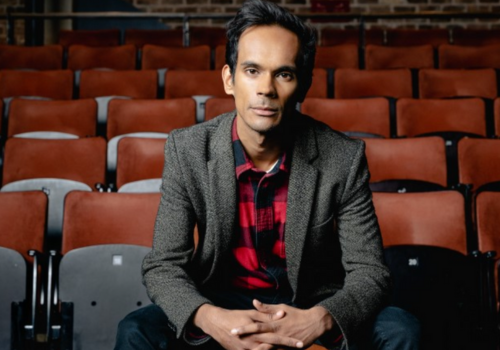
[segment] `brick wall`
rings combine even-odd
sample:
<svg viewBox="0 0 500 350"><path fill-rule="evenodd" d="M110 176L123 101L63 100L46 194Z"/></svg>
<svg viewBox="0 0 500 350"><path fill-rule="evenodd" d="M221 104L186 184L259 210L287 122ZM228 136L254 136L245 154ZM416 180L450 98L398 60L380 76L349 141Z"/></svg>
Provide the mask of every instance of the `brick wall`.
<svg viewBox="0 0 500 350"><path fill-rule="evenodd" d="M10 7L15 8L24 9L24 0L0 0L0 16L4 16L7 12L7 8ZM15 29L16 39L15 39L17 44L24 44L24 23L21 21L16 21ZM0 44L5 44L7 39L7 24L5 20L0 20Z"/></svg>
<svg viewBox="0 0 500 350"><path fill-rule="evenodd" d="M351 12L357 13L404 12L439 11L475 11L500 12L500 0L350 0ZM125 0L144 12L227 13L235 12L244 0ZM500 20L459 19L434 21L421 19L423 20L381 20L366 24L368 28L374 26L386 28L398 27L413 28L424 28L437 27L446 28L456 26L475 28L500 28ZM310 0L272 0L297 13L309 12L310 6ZM0 5L0 15L5 14L8 6L17 7L24 7L24 0L1 0ZM16 44L24 44L24 34L23 21L16 21ZM222 26L225 21L209 20L198 20L189 22L194 25ZM0 20L0 43L6 43L6 20ZM344 28L356 26L355 22L348 23L317 24L318 27L331 26ZM180 22L167 22L173 26L180 25Z"/></svg>
<svg viewBox="0 0 500 350"><path fill-rule="evenodd" d="M351 12L357 13L406 12L437 11L473 11L500 12L500 4L498 0L350 0ZM146 12L187 12L202 13L206 12L223 13L234 12L244 0L125 0ZM380 20L375 23L368 23L368 27L373 26L379 26L388 28L395 27L420 28L439 27L445 28L453 26L488 28L500 28L500 20L487 20L465 19L455 20L446 21L414 20ZM277 3L297 13L310 12L310 0L272 0ZM352 21L352 23L318 24L319 27L325 26L348 27L355 25ZM214 23L210 19L197 22L206 25L222 25L222 23Z"/></svg>

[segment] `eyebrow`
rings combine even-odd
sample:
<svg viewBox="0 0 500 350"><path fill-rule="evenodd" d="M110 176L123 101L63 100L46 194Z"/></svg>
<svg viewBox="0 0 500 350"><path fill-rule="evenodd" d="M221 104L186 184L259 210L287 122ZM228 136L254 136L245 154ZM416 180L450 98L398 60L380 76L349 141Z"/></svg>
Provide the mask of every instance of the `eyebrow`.
<svg viewBox="0 0 500 350"><path fill-rule="evenodd" d="M283 65L285 66L281 66L274 70L274 73L280 73L278 72L288 71L292 72L296 74L297 72L297 67L295 66ZM255 62L251 61L245 61L241 63L240 66L245 67L254 67L258 69L262 68L262 66Z"/></svg>

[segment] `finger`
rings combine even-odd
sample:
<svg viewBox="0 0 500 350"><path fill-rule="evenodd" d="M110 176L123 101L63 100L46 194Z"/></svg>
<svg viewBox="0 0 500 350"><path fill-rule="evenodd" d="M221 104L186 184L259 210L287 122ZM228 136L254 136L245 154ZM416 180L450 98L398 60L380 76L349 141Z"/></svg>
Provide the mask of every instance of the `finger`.
<svg viewBox="0 0 500 350"><path fill-rule="evenodd" d="M285 310L279 310L278 312L274 313L266 313L260 312L256 310L253 310L253 313L249 314L252 319L252 320L258 323L268 323L277 321L281 319L287 314L283 311Z"/></svg>
<svg viewBox="0 0 500 350"><path fill-rule="evenodd" d="M273 345L274 347L279 346L277 347L296 348L303 348L304 345L302 341L294 338L285 336L269 332L271 333L261 333L252 335L252 340L253 340L267 344Z"/></svg>
<svg viewBox="0 0 500 350"><path fill-rule="evenodd" d="M231 334L239 336L241 336L258 333L270 332L274 332L276 331L276 327L271 323L256 322L247 325L231 329ZM266 317L268 316L263 316Z"/></svg>
<svg viewBox="0 0 500 350"><path fill-rule="evenodd" d="M262 343L260 344L255 348L251 350L270 350L274 348L275 347L269 344Z"/></svg>
<svg viewBox="0 0 500 350"><path fill-rule="evenodd" d="M271 320L276 320L280 319L285 315L285 311L278 305L273 305L265 304L256 299L253 299L253 304L257 311L267 314L271 315L272 316L268 319Z"/></svg>

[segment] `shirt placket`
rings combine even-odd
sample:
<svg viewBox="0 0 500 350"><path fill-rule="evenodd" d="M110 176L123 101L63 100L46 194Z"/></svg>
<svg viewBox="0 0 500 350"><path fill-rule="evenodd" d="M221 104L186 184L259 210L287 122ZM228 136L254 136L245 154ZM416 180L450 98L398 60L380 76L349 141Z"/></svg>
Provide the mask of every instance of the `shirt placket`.
<svg viewBox="0 0 500 350"><path fill-rule="evenodd" d="M255 248L258 254L260 267L267 272L269 267L271 254L274 241L274 221L273 198L273 187L270 180L271 174L266 174L260 179L255 196L255 215L256 221Z"/></svg>

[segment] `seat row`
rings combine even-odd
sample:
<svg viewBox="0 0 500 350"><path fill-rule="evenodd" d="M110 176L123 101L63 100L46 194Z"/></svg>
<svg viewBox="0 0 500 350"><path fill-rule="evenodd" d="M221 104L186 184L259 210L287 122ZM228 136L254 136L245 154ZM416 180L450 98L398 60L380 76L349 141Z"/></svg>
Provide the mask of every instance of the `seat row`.
<svg viewBox="0 0 500 350"><path fill-rule="evenodd" d="M133 29L125 29L123 32L119 29L89 30L60 30L58 43L66 48L72 45L82 45L98 47L125 45L134 45L139 49L148 44L153 45L177 47L181 47L186 46L186 33L183 28L177 28L165 30ZM226 32L225 28L217 27L195 26L190 26L188 30L189 36L189 46L209 45L212 48L226 43Z"/></svg>
<svg viewBox="0 0 500 350"><path fill-rule="evenodd" d="M11 138L6 141L1 192L44 189L49 197L49 220L48 231L51 247L59 248L65 195L72 190L95 191L142 192L159 192L164 162L164 149L166 136L155 138L138 135L126 135L106 144L105 140L99 137L72 139L43 139ZM374 191L389 191L412 192L430 189L439 190L451 187L460 183L469 185L474 193L491 183L500 181L500 140L488 139L462 138L458 143L457 159L450 157L444 140L440 136L402 139L365 139L367 159L371 174L371 186Z"/></svg>
<svg viewBox="0 0 500 350"><path fill-rule="evenodd" d="M61 253L45 251L43 243L47 197L42 191L0 193L0 229L7 234L0 236L0 268L3 278L3 287L0 291L0 344L2 348L22 349L40 339L45 339L53 349L81 348L108 349L113 346L117 324L126 314L150 302L141 283L140 268L143 257L151 248L154 223L160 199L159 193L140 194L108 193L72 191L66 196ZM386 259L394 277L394 291L392 302L413 312L422 322L422 342L428 349L451 344L460 349L464 346L479 349L478 342L485 339L484 332L494 324L495 309L490 307L495 301L494 287L488 283L491 271L493 251L500 248L494 229L500 224L500 192L483 192L476 198L476 226L484 255L477 251L467 257L468 216L465 211L464 198L461 193L453 190L432 192L404 193L374 193L373 199L382 234ZM196 241L205 239L195 233Z"/></svg>
<svg viewBox="0 0 500 350"><path fill-rule="evenodd" d="M94 69L132 70L169 69L206 70L213 68L220 70L225 65L225 45L219 45L213 50L207 45L185 47L145 45L138 50L134 44L109 47L96 47L80 45L71 45L65 53L62 45L51 45L34 47L12 46L8 45L0 46L0 69L18 69L55 70L65 68L75 71ZM396 47L384 46L369 44L361 51L356 44L342 44L330 46L318 46L316 54L315 67L328 69L349 68L383 69L404 68L416 69L427 68L455 69L500 68L500 43L491 45L476 47L444 44L436 48L431 45Z"/></svg>
<svg viewBox="0 0 500 350"><path fill-rule="evenodd" d="M174 98L162 100L140 99L110 99L105 108L99 109L99 103L93 99L61 100L13 99L6 105L2 130L3 140L14 136L21 137L65 137L70 138L92 136L104 136L108 141L121 135L140 132L161 133L167 134L174 129L193 125L198 121L210 120L220 114L233 111L235 107L233 98L219 98L213 97L207 99L202 106L202 119L198 118L197 102L192 98ZM476 98L448 99L421 99L403 98L392 100L381 97L345 99L307 98L299 107L302 113L309 115L327 124L334 129L352 136L363 137L412 137L430 134L437 134L454 139L464 136L485 137L500 137L500 97L492 101Z"/></svg>
<svg viewBox="0 0 500 350"><path fill-rule="evenodd" d="M473 46L496 44L500 43L500 29L475 29L455 27L446 29L442 28L424 29L390 28L375 28L366 30L363 36L358 29L342 29L331 27L322 27L319 31L320 42L322 46L329 46L343 44L352 44L361 45L361 36L366 44L394 46L412 46L429 44L436 47L443 44L451 44ZM185 33L180 29L160 30L126 29L122 35L119 29L99 30L61 30L58 43L66 47L75 44L93 46L113 46L123 44L132 44L140 48L147 44L166 46L183 46ZM225 28L190 26L189 30L190 46L208 45L213 48L226 42Z"/></svg>
<svg viewBox="0 0 500 350"><path fill-rule="evenodd" d="M108 96L121 96L146 99L204 96L227 97L219 71L154 70L136 71L117 71L85 70L75 76L71 70L36 71L0 70L0 98L8 98L24 96L33 96L53 99L92 98ZM407 97L434 98L477 97L493 99L499 96L499 80L494 69L445 70L437 69L422 69L415 71L407 69L373 70L344 69L328 70L316 68L313 72L313 81L306 97L331 98L358 98L379 96L395 98Z"/></svg>

